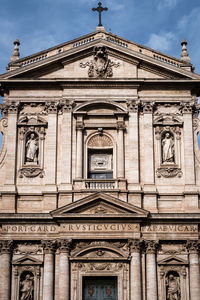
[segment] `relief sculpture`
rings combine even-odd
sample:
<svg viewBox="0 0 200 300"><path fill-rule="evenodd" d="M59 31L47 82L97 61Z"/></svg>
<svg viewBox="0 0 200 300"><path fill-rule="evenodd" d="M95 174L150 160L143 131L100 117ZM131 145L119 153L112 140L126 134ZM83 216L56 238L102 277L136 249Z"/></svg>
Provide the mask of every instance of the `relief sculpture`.
<svg viewBox="0 0 200 300"><path fill-rule="evenodd" d="M166 288L167 296L167 300L181 300L180 289L180 284L179 277L172 274L170 274L166 279Z"/></svg>
<svg viewBox="0 0 200 300"><path fill-rule="evenodd" d="M119 67L119 63L115 63L108 59L108 55L107 50L105 46L101 47L95 47L94 50L94 55L93 60L86 63L80 63L80 67L84 68L88 66L89 67L88 71L88 75L89 77L102 78L112 77L113 76L113 72L112 67L116 67L115 68Z"/></svg>

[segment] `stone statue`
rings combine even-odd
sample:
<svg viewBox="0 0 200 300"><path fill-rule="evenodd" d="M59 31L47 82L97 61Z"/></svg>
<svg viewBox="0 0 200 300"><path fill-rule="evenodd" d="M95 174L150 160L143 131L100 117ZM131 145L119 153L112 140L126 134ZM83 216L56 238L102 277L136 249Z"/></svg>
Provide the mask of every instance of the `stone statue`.
<svg viewBox="0 0 200 300"><path fill-rule="evenodd" d="M180 287L179 278L174 276L173 274L170 274L168 278L166 280L167 296L167 300L181 300L180 295Z"/></svg>
<svg viewBox="0 0 200 300"><path fill-rule="evenodd" d="M33 300L33 279L35 278L30 276L32 275L28 274L24 277L26 278L21 282L20 283L20 288L21 286L20 293L21 291L21 296L20 300Z"/></svg>
<svg viewBox="0 0 200 300"><path fill-rule="evenodd" d="M31 133L30 137L27 142L26 145L26 161L29 162L37 162L38 158L38 151L39 147L38 143L38 139L36 138L34 133Z"/></svg>
<svg viewBox="0 0 200 300"><path fill-rule="evenodd" d="M170 133L168 132L167 132L164 137L162 141L162 159L163 163L175 162L174 161L174 142Z"/></svg>

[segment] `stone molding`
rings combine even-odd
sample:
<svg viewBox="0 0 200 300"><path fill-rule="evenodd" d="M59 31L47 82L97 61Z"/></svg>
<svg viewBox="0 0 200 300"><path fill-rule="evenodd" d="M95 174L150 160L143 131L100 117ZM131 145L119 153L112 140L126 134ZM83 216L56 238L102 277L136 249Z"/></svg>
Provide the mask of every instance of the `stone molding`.
<svg viewBox="0 0 200 300"><path fill-rule="evenodd" d="M156 254L159 247L159 241L155 240L149 240L147 241L148 240L144 241L145 249L146 254Z"/></svg>
<svg viewBox="0 0 200 300"><path fill-rule="evenodd" d="M192 254L198 254L200 250L200 241L196 240L188 240L186 244L186 247L189 253Z"/></svg>
<svg viewBox="0 0 200 300"><path fill-rule="evenodd" d="M41 242L44 252L44 253L48 254L52 254L56 251L57 245L57 241L55 240L42 240Z"/></svg>
<svg viewBox="0 0 200 300"><path fill-rule="evenodd" d="M72 239L60 239L58 240L57 241L57 245L60 252L61 253L65 253L69 254L72 246Z"/></svg>
<svg viewBox="0 0 200 300"><path fill-rule="evenodd" d="M7 254L11 253L14 247L14 243L13 240L1 240L0 243L0 253L3 254Z"/></svg>

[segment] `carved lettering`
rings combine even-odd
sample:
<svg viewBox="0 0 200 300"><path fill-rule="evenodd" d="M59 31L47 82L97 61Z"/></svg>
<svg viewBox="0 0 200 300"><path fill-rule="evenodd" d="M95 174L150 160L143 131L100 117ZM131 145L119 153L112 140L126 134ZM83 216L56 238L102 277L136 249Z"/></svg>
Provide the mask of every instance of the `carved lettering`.
<svg viewBox="0 0 200 300"><path fill-rule="evenodd" d="M198 226L196 225L149 225L151 226L146 226L142 227L142 231L145 232L168 232L185 233L197 233L198 231Z"/></svg>

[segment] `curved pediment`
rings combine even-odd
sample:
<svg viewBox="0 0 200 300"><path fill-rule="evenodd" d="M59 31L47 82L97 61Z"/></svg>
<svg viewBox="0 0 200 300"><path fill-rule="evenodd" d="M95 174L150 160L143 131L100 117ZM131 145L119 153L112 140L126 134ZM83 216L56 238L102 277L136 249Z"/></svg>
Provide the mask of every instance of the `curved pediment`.
<svg viewBox="0 0 200 300"><path fill-rule="evenodd" d="M113 101L103 100L92 100L89 102L83 103L76 107L73 112L74 112L74 114L78 113L83 112L90 114L96 114L96 113L100 114L109 113L114 114L115 112L118 113L127 113L127 112L126 108L119 104Z"/></svg>

